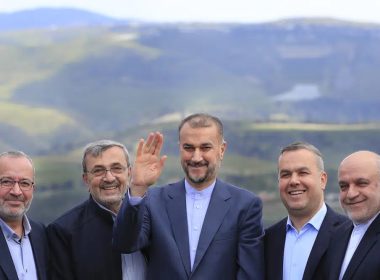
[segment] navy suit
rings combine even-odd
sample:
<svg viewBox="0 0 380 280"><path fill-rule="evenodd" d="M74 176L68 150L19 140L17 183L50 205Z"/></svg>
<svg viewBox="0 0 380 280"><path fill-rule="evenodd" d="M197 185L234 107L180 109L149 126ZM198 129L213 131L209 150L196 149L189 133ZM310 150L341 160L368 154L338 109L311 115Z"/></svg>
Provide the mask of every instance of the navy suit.
<svg viewBox="0 0 380 280"><path fill-rule="evenodd" d="M201 232L193 267L191 271L186 206L186 193L183 180L176 183L161 187L151 188L139 206L130 206L129 199L125 199L117 217L114 229L114 246L127 254L146 247L149 259L148 266L148 279L174 279L178 280L187 279L217 280L222 279L263 279L264 272L263 259L263 232L261 220L262 214L262 205L261 200L250 192L217 180L209 204Z"/></svg>
<svg viewBox="0 0 380 280"><path fill-rule="evenodd" d="M121 254L112 248L112 237L113 219L111 213L101 208L91 197L88 200L70 210L48 226L47 231L50 244L52 259L51 258L52 272L51 279L62 279L73 280L77 279L84 280L88 279L95 280L122 280Z"/></svg>
<svg viewBox="0 0 380 280"><path fill-rule="evenodd" d="M34 222L30 220L29 221L32 229L29 235L30 240L32 248L37 274L38 280L48 280L48 263L49 259L48 242L46 236L45 228L42 224ZM0 229L0 279L13 280L18 280L17 274L8 246L1 228Z"/></svg>
<svg viewBox="0 0 380 280"><path fill-rule="evenodd" d="M380 279L380 215L375 219L367 230L355 251L347 268L343 276L343 280L359 280L363 279L368 280L376 280ZM335 280L339 279L340 272L353 227L352 222L343 224L337 231L329 247L326 259L323 265L323 272L320 279L324 279Z"/></svg>
<svg viewBox="0 0 380 280"><path fill-rule="evenodd" d="M265 230L265 261L266 279L271 280L281 280L283 277L283 263L286 234L286 229L287 217ZM349 220L348 218L334 212L331 208L327 206L327 212L314 243L307 262L303 276L303 280L314 279L319 271L320 264L322 259L326 253L328 246L333 235L333 231L341 224Z"/></svg>

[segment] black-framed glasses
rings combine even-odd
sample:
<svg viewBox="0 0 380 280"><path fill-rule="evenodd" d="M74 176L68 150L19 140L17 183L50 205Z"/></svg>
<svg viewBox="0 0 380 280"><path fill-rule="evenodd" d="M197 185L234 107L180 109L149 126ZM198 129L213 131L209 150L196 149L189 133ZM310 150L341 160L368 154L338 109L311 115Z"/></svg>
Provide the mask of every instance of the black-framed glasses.
<svg viewBox="0 0 380 280"><path fill-rule="evenodd" d="M93 170L86 172L98 177L102 177L106 175L107 171L111 172L112 175L119 175L123 173L128 168L124 166L112 166L112 167L108 169L104 167L96 167L92 169Z"/></svg>
<svg viewBox="0 0 380 280"><path fill-rule="evenodd" d="M16 180L12 178L6 177L2 177L4 178L0 178L0 187L3 189L10 189L14 187L17 182L18 184L20 189L24 191L27 191L32 189L34 185L34 182L28 179L22 179Z"/></svg>

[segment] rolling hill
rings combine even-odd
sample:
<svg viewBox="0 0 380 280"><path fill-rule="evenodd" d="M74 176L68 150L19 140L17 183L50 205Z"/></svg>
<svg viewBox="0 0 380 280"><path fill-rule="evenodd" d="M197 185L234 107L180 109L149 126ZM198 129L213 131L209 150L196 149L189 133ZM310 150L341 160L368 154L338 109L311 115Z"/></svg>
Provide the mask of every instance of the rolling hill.
<svg viewBox="0 0 380 280"><path fill-rule="evenodd" d="M37 172L37 193L31 210L32 216L48 222L88 195L81 184L80 163L81 149L88 142L102 138L111 138L125 143L132 152L137 140L151 131L159 130L163 132L166 140L164 150L170 157L160 182L174 181L182 176L177 157L177 123L189 113L202 111L217 115L225 122L228 151L222 168L222 178L259 193L265 201L266 222L273 221L284 214L276 193L276 162L279 149L293 141L302 140L315 144L326 156L326 164L330 177L328 193L332 204L336 203L336 168L343 156L355 150L366 148L380 153L379 135L380 105L378 70L380 66L380 26L371 24L358 24L327 19L297 19L261 24L154 24L113 19L84 11L44 9L0 16L0 150L21 149L35 157ZM38 21L27 22L35 17Z"/></svg>

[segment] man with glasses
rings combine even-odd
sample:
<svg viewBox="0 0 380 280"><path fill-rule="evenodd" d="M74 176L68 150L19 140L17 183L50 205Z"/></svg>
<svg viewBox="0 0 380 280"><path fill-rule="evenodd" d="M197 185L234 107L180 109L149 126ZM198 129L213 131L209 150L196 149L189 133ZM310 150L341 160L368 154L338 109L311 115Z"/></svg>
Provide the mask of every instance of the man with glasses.
<svg viewBox="0 0 380 280"><path fill-rule="evenodd" d="M52 259L52 272L51 279L102 279L106 280L118 279L141 280L145 279L145 259L141 252L136 252L132 254L121 254L112 249L112 229L115 217L118 212L127 189L131 172L128 152L123 144L108 140L101 140L87 145L84 152L82 161L83 173L83 180L90 193L89 199L66 213L48 226L48 237L51 245Z"/></svg>
<svg viewBox="0 0 380 280"><path fill-rule="evenodd" d="M47 279L48 261L48 244L44 226L27 218L26 214L31 204L33 198L35 173L32 161L25 153L18 151L11 151L0 154L0 261L0 279Z"/></svg>

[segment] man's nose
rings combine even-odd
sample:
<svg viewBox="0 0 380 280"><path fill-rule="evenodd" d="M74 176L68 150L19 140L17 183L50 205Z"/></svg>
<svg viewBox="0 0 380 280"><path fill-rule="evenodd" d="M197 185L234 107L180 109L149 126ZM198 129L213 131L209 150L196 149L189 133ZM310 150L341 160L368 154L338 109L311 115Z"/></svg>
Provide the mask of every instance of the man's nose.
<svg viewBox="0 0 380 280"><path fill-rule="evenodd" d="M200 150L201 149L195 149L192 156L192 161L199 162L203 160L202 154Z"/></svg>

